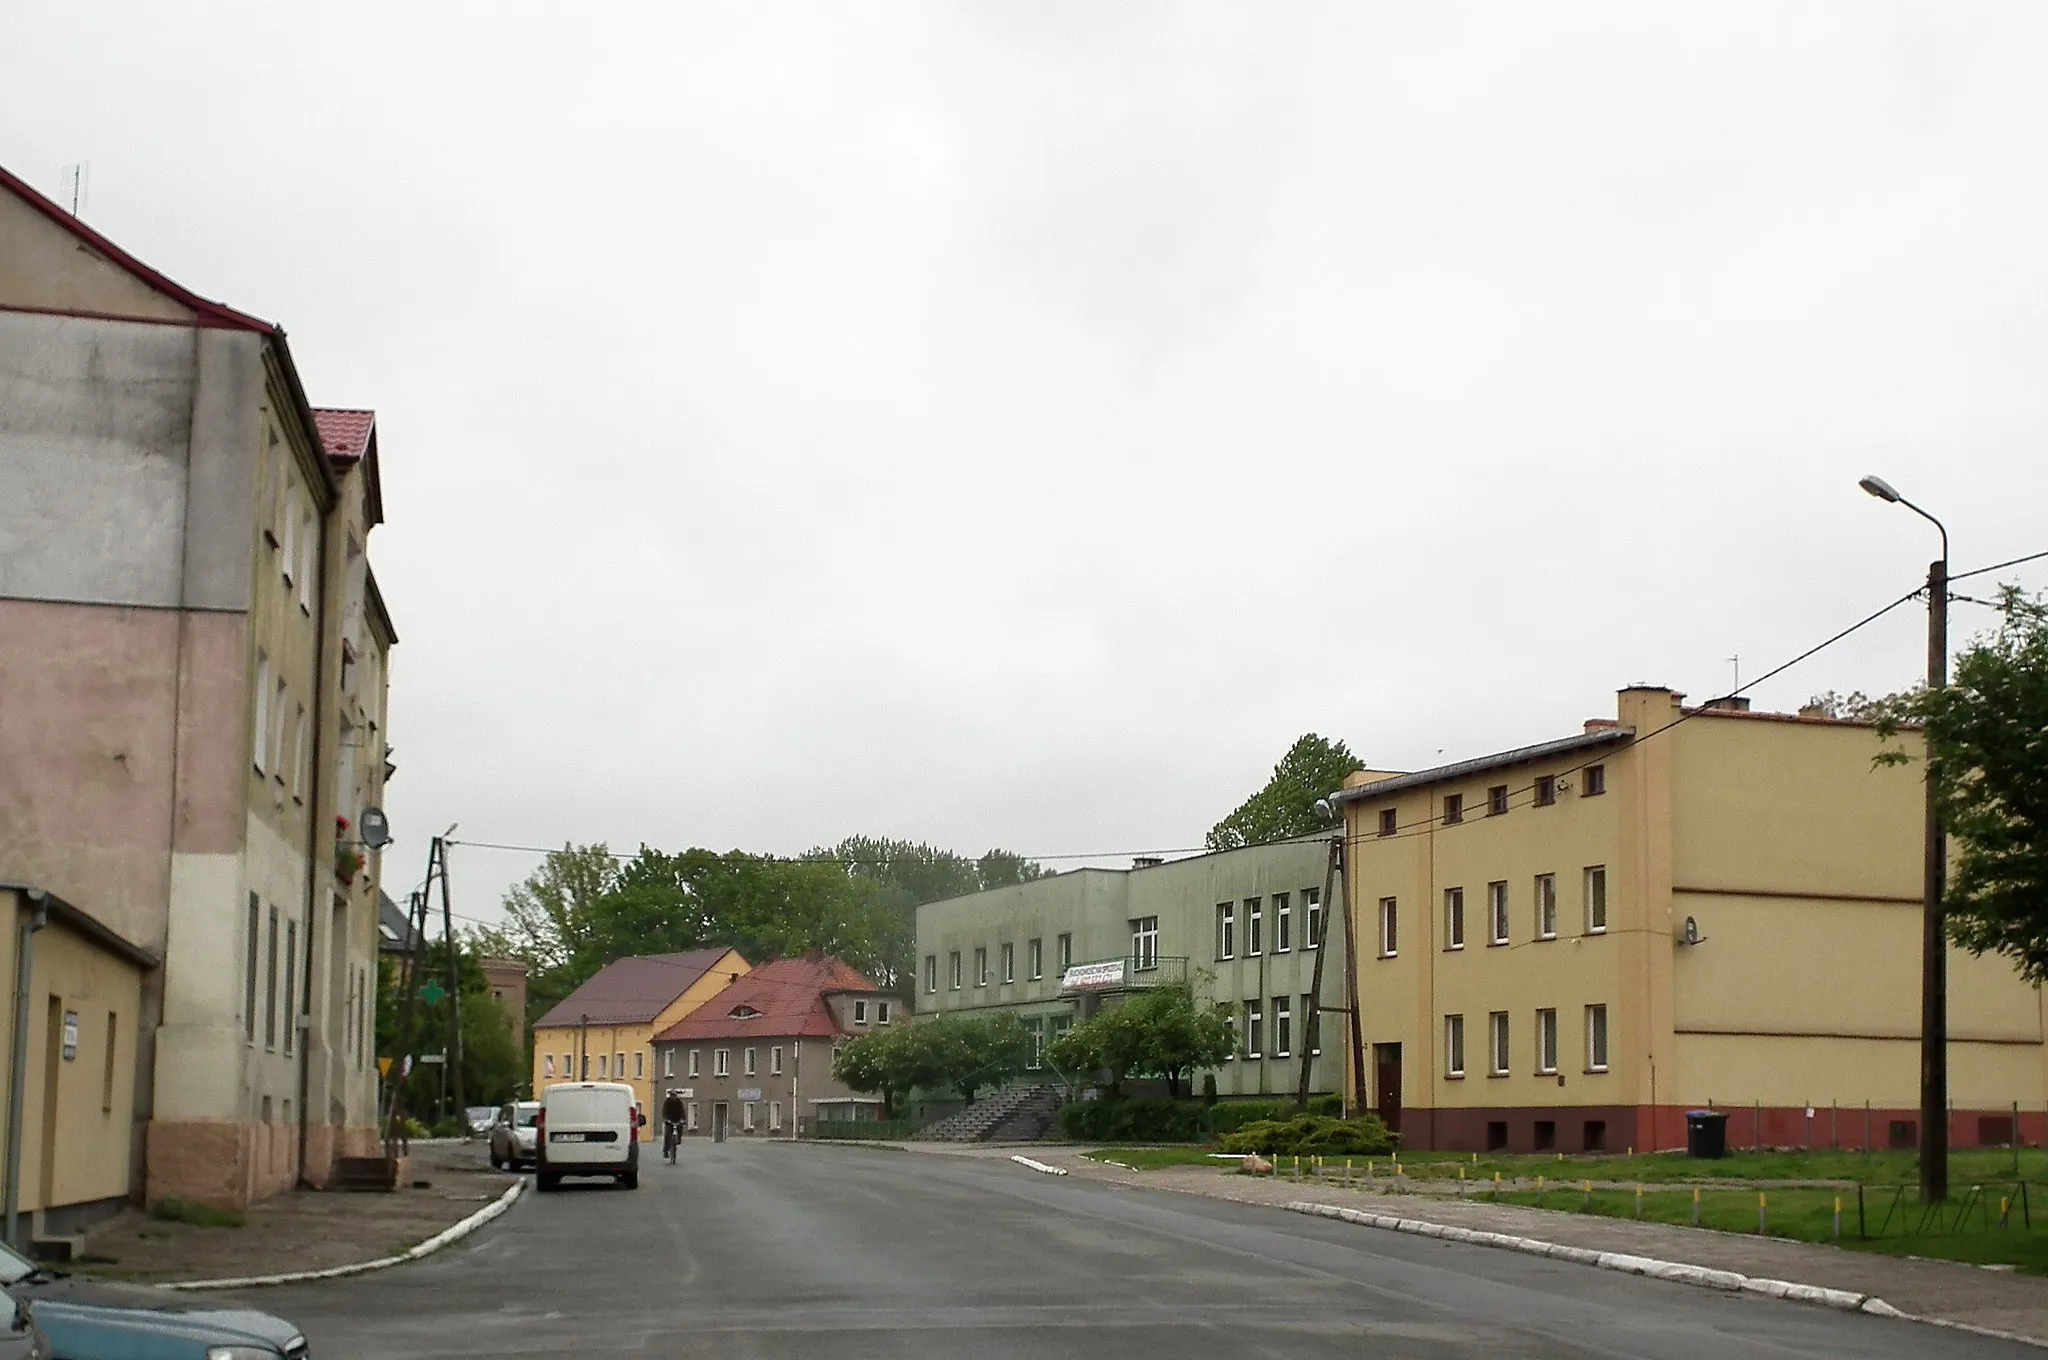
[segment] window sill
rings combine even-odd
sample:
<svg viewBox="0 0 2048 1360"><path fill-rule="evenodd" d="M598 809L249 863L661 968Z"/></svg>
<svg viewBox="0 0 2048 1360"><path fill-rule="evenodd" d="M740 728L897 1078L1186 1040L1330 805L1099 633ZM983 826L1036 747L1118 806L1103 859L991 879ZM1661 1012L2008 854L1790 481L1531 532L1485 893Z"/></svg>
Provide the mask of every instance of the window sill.
<svg viewBox="0 0 2048 1360"><path fill-rule="evenodd" d="M1466 946L1462 942L1445 945L1442 952L1464 952Z"/></svg>
<svg viewBox="0 0 2048 1360"><path fill-rule="evenodd" d="M1377 955L1378 959L1383 960L1398 959L1398 951L1383 951Z"/></svg>
<svg viewBox="0 0 2048 1360"><path fill-rule="evenodd" d="M1462 1081L1466 1079L1466 1074L1461 1070L1456 1072L1448 1072L1444 1074L1444 1079L1448 1081Z"/></svg>
<svg viewBox="0 0 2048 1360"><path fill-rule="evenodd" d="M1540 934L1536 937L1534 942L1540 943L1545 942L1555 942L1559 937L1554 933L1550 934Z"/></svg>
<svg viewBox="0 0 2048 1360"><path fill-rule="evenodd" d="M1558 1071L1555 1067L1547 1069L1537 1069L1535 1073L1536 1077L1547 1079L1554 1078L1558 1075Z"/></svg>
<svg viewBox="0 0 2048 1360"><path fill-rule="evenodd" d="M1600 1067L1588 1067L1584 1069L1584 1074L1589 1075L1602 1075L1606 1074L1610 1071L1609 1067L1602 1066Z"/></svg>
<svg viewBox="0 0 2048 1360"><path fill-rule="evenodd" d="M1595 936L1605 936L1608 932L1608 928L1604 926L1595 928L1589 928L1585 934L1590 937Z"/></svg>
<svg viewBox="0 0 2048 1360"><path fill-rule="evenodd" d="M1500 1079L1505 1079L1513 1075L1508 1072L1491 1072L1487 1074L1489 1080Z"/></svg>
<svg viewBox="0 0 2048 1360"><path fill-rule="evenodd" d="M280 546L279 541L272 529L266 527L262 532L262 536L266 544L273 549L275 549Z"/></svg>

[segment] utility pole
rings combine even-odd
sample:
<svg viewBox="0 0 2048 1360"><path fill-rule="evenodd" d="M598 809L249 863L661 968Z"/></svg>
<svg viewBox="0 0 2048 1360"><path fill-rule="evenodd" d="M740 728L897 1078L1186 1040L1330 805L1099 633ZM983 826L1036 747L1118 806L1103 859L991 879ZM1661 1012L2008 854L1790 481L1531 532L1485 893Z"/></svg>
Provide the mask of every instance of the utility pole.
<svg viewBox="0 0 2048 1360"><path fill-rule="evenodd" d="M451 1008L451 1036L449 1050L453 1071L449 1081L454 1097L455 1107L459 1112L466 1109L464 1082L460 961L458 942L453 933L451 894L448 875L448 843L445 837L435 837L429 854L438 864L445 947L447 951Z"/></svg>
<svg viewBox="0 0 2048 1360"><path fill-rule="evenodd" d="M1932 1205L1948 1198L1948 1106L1945 906L1946 850L1937 792L1938 771L1931 744L1926 748L1923 896L1923 987L1921 1103L1921 1199ZM1945 529L1943 558L1930 564L1928 580L1929 603L1928 684L1933 691L1946 687L1948 566Z"/></svg>
<svg viewBox="0 0 2048 1360"><path fill-rule="evenodd" d="M589 1018L586 1012L581 1016L579 1032L579 1053L578 1058L579 1070L576 1080L581 1081L589 1081L589 1067L587 1049Z"/></svg>
<svg viewBox="0 0 2048 1360"><path fill-rule="evenodd" d="M1296 1095L1297 1112L1306 1110L1310 1090L1313 1058L1320 1039L1321 996L1325 958L1328 952L1329 923L1332 915L1333 895L1342 852L1343 836L1341 832L1330 840L1325 882L1320 903L1322 920L1321 937L1316 940L1317 956L1313 971L1311 993L1305 1017L1299 1084Z"/></svg>

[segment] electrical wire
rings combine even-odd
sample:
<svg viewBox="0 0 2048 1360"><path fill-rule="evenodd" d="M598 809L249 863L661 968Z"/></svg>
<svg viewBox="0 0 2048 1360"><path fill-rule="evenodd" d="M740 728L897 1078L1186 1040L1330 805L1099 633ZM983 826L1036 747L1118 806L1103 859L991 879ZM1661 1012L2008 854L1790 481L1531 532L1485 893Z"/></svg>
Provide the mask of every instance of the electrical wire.
<svg viewBox="0 0 2048 1360"><path fill-rule="evenodd" d="M1949 580L1953 582L1991 573L2010 567L2048 558L2048 551L2034 553L1999 563L1950 576Z"/></svg>

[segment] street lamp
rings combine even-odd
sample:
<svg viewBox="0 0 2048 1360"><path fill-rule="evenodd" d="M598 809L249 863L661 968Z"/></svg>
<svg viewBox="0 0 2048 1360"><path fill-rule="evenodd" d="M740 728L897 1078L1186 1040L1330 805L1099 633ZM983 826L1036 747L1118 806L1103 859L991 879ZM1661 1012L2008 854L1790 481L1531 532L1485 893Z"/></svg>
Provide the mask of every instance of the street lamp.
<svg viewBox="0 0 2048 1360"><path fill-rule="evenodd" d="M1923 1203L1935 1203L1947 1197L1948 1106L1947 1085L1946 945L1943 902L1946 868L1945 840L1937 799L1936 770L1930 745L1925 774L1925 818L1923 888L1920 1187ZM1932 690L1946 686L1949 535L1939 520L1910 501L1880 477L1866 476L1858 483L1868 494L1890 503L1903 505L1936 526L1941 536L1941 558L1930 564L1928 575L1929 623L1927 685Z"/></svg>

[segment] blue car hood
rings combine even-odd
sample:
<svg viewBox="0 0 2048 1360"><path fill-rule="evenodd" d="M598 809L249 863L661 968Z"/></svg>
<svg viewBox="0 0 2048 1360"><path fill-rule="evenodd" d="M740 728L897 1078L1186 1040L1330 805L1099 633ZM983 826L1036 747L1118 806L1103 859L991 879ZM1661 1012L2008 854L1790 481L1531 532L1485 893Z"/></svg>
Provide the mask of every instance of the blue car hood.
<svg viewBox="0 0 2048 1360"><path fill-rule="evenodd" d="M50 1338L56 1357L95 1357L103 1354L167 1360L173 1357L203 1356L206 1346L262 1346L283 1355L302 1338L299 1329L281 1318L252 1309L222 1308L181 1293L158 1288L65 1276L14 1289L27 1300L36 1320ZM118 1349L112 1343L117 1335L122 1339Z"/></svg>

